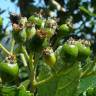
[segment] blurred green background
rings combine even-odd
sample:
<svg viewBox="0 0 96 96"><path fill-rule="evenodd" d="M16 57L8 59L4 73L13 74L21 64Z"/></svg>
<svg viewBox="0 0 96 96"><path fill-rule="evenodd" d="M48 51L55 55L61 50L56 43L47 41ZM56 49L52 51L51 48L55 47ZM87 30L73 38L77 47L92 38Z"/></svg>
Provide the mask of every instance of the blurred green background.
<svg viewBox="0 0 96 96"><path fill-rule="evenodd" d="M92 43L92 47L95 52L96 42L96 0L0 0L0 15L3 17L4 21L3 27L7 29L7 30L11 30L11 23L9 17L9 13L11 12L15 13L20 14L23 16L29 17L30 16L33 14L39 13L42 12L42 14L45 18L48 17L54 17L58 18L58 24L60 24L64 23L68 20L72 21L73 27L74 27L74 31L71 35L71 37L76 38L81 38L90 40Z"/></svg>

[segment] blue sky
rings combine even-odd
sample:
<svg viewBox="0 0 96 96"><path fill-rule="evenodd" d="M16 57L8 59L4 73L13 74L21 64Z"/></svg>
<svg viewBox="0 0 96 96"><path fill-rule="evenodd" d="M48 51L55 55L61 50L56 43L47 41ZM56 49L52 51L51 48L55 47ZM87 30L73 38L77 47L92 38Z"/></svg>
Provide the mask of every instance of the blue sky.
<svg viewBox="0 0 96 96"><path fill-rule="evenodd" d="M0 7L1 9L5 9L7 11L5 12L0 16L3 18L3 26L5 27L7 23L8 25L8 22L10 22L9 18L8 20L9 14L9 12L14 12L12 13L16 12L14 13L20 13L20 11L19 6L18 8L15 4L19 1L17 0L15 0L15 3L10 2L10 0L0 0ZM42 0L41 4L37 5L40 6L42 6L43 5L44 7L44 1ZM35 0L35 1L34 5L38 3L38 0ZM7 28L9 29L8 30L12 29L12 26L11 26ZM9 24L10 26L11 24L12 23Z"/></svg>
<svg viewBox="0 0 96 96"><path fill-rule="evenodd" d="M8 10L2 14L1 15L2 19L3 17L3 23L5 28L6 24L9 24L7 23L11 20L8 19L9 15L9 12L13 12L20 13L19 7L18 7L13 3L9 1L11 0L0 0L0 8L3 9ZM8 27L8 29L11 29L11 27ZM16 0L15 4L17 2Z"/></svg>

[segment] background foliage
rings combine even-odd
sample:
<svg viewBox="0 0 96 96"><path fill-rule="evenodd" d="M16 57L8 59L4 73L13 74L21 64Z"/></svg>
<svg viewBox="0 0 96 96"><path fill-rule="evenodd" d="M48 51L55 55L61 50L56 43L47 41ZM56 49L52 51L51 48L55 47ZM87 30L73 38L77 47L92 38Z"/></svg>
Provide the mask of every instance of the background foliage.
<svg viewBox="0 0 96 96"><path fill-rule="evenodd" d="M96 5L95 7L96 1L94 0L11 0L9 1L13 3L17 5L16 6L20 8L20 14L21 12L22 16L24 16L28 17L35 13L39 13L41 11L43 15L44 16L46 17L51 16L53 17L54 15L57 19L58 17L59 24L66 22L67 19L68 21L70 17L72 20L72 22L74 26L75 31L72 35L73 37L78 38L84 38L88 39L92 41L94 50L95 50L95 45L96 45L95 43L96 39L95 41L96 33L96 24L95 26L96 20L95 21L96 15L96 13L95 15L96 9ZM7 11L9 10L1 9L0 10L0 14L2 14ZM8 27L7 25L6 27Z"/></svg>

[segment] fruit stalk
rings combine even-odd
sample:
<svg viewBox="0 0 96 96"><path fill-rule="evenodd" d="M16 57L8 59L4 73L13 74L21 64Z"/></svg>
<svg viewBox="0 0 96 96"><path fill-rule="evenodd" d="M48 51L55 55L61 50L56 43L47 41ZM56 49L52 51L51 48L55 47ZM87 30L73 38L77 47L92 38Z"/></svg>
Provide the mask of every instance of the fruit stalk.
<svg viewBox="0 0 96 96"><path fill-rule="evenodd" d="M6 54L10 55L10 53L0 42L0 47Z"/></svg>

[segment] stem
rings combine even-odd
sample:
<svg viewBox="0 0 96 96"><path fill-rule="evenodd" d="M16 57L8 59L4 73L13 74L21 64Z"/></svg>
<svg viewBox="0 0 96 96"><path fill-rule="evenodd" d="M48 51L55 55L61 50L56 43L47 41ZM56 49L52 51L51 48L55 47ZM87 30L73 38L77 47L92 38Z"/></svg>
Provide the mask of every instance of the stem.
<svg viewBox="0 0 96 96"><path fill-rule="evenodd" d="M11 54L13 54L14 47L15 43L15 41L12 37L12 41L11 44L12 42L11 47Z"/></svg>
<svg viewBox="0 0 96 96"><path fill-rule="evenodd" d="M34 81L34 75L35 77L34 73L35 69L34 71L33 59L34 55L31 53L30 52L29 64L30 75L29 75L31 86L33 93L35 89L33 85Z"/></svg>
<svg viewBox="0 0 96 96"><path fill-rule="evenodd" d="M33 81L34 92L34 96L36 96L37 92L37 89L35 85L34 87L34 85L36 82L36 81L38 74L38 70L39 66L38 66L40 54L37 52L35 52L34 57L34 70Z"/></svg>
<svg viewBox="0 0 96 96"><path fill-rule="evenodd" d="M49 81L57 75L54 76L54 75L51 76L45 79L38 82L36 82L35 81L34 86L38 86L48 82Z"/></svg>
<svg viewBox="0 0 96 96"><path fill-rule="evenodd" d="M0 47L6 54L10 55L11 54L0 42Z"/></svg>
<svg viewBox="0 0 96 96"><path fill-rule="evenodd" d="M25 57L23 56L25 55L21 53L20 55L22 60L25 67L27 67L27 63Z"/></svg>
<svg viewBox="0 0 96 96"><path fill-rule="evenodd" d="M36 90L36 86L34 86L35 81L36 83L36 78L37 72L36 74L37 68L37 66L39 58L39 54L35 52L34 54L30 53L30 60L28 61L30 61L29 65L30 71L30 78L31 88L33 89L31 89L34 94L35 94ZM33 59L34 56L34 62L32 61Z"/></svg>
<svg viewBox="0 0 96 96"><path fill-rule="evenodd" d="M34 68L33 63L33 59L34 55L31 53L30 52L29 64L30 71L32 72Z"/></svg>
<svg viewBox="0 0 96 96"><path fill-rule="evenodd" d="M27 59L28 60L29 60L29 56L25 47L22 45L22 50Z"/></svg>
<svg viewBox="0 0 96 96"><path fill-rule="evenodd" d="M60 39L61 38L57 38L53 46L53 47L55 50L57 46Z"/></svg>

